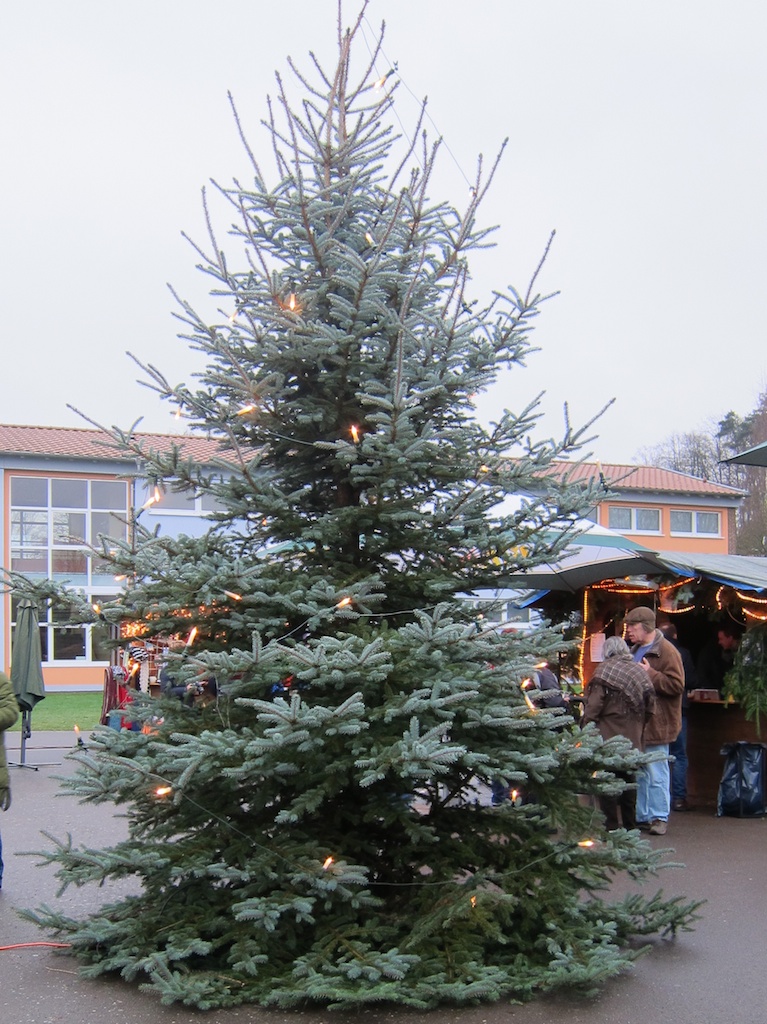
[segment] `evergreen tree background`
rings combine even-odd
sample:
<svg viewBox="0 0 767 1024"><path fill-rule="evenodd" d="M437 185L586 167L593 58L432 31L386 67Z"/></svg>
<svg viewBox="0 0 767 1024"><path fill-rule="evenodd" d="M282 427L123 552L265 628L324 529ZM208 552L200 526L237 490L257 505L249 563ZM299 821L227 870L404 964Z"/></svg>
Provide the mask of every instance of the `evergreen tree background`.
<svg viewBox="0 0 767 1024"><path fill-rule="evenodd" d="M181 301L184 337L210 360L196 385L171 385L156 367L146 366L152 387L181 408L193 429L220 440L220 460L212 466L145 449L132 432L112 431L113 439L142 458L159 485L215 497L219 505L203 538L149 536L137 526L131 544L104 543L103 555L131 579L124 595L101 614L148 636L196 637L176 648L172 670L181 684L215 674L220 696L208 705L138 699L133 710L147 732L98 730L66 785L87 803L113 802L127 818L126 837L99 851L56 836L41 858L56 865L62 885L107 884L104 907L82 920L42 906L27 915L70 944L90 975L115 972L150 985L163 999L205 1008L251 1002L291 1006L313 1001L343 1008L385 999L417 1007L530 995L566 984L589 989L625 968L638 953L633 937L687 925L694 905L655 894L610 898L609 883L616 872L644 880L661 860L636 833L605 833L600 815L580 797L621 788L616 775L643 762L622 740L603 743L592 728L579 732L561 711L538 710L520 686L538 659L564 647L561 631L548 628L526 638L482 629L459 594L502 583L504 573L554 557L595 495L547 477L547 466L584 444L584 432L567 429L563 439L538 441L535 401L483 428L473 404L507 366L522 366L542 296L506 289L483 304L472 294L467 255L490 242L476 215L492 177L480 167L464 213L429 196L437 152L417 125L408 143L393 132L396 74L375 89L381 46L351 73L358 28L340 31L339 61L329 75L312 59L307 75L293 67L303 99L292 103L281 81L265 122L277 164L272 186L252 151L253 179L221 190L235 217L232 257L224 256L209 216L209 240L195 249L222 311L214 324ZM483 794L498 777L526 796L494 809ZM493 511L507 494L537 493L507 516Z"/></svg>

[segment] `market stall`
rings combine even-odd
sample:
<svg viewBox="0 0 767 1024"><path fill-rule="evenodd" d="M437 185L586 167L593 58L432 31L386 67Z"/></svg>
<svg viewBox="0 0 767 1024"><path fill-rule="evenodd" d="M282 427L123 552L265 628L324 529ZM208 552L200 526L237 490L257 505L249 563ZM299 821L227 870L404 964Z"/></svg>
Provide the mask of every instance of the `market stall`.
<svg viewBox="0 0 767 1024"><path fill-rule="evenodd" d="M639 604L654 608L659 621L674 622L681 646L688 648L695 662L704 667L712 649L716 651L717 631L730 626L748 638L767 631L767 558L729 555L697 555L677 552L616 551L614 563L608 559L588 565L588 549L582 548L580 552L566 553L558 564L536 568L529 574L515 574L510 584L520 587L524 580L540 589L536 604L552 622L567 618L580 624L576 661L571 667L584 687L589 681L608 635L622 635L626 610ZM767 708L767 662L763 673L755 669L740 687L738 701L723 699L719 690L707 693L705 699L692 699L687 710L688 800L691 805L715 808L723 764L722 748L729 743L767 741L767 726L762 737L755 721L754 708L760 707L762 687ZM574 563L578 558L581 587L573 593ZM584 579L591 569L594 578Z"/></svg>

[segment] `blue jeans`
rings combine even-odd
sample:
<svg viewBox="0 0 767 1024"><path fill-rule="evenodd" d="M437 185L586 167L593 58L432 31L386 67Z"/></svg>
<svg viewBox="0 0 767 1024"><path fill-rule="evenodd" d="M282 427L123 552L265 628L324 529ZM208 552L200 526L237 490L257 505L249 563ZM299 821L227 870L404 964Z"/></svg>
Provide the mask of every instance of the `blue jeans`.
<svg viewBox="0 0 767 1024"><path fill-rule="evenodd" d="M666 755L665 759L647 764L638 775L638 783L636 817L638 822L651 822L657 819L667 821L670 813L670 775L668 758L669 744L647 745L646 753L662 752Z"/></svg>
<svg viewBox="0 0 767 1024"><path fill-rule="evenodd" d="M676 759L671 765L671 795L673 800L687 800L687 780L688 760L686 751L687 729L687 717L683 713L681 729L679 734L669 747L669 753Z"/></svg>

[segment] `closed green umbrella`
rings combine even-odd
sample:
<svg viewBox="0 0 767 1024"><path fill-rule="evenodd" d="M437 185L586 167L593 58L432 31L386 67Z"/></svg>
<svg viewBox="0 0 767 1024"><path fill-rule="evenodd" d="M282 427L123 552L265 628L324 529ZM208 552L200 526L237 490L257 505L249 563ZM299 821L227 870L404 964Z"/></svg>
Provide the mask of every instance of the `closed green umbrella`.
<svg viewBox="0 0 767 1024"><path fill-rule="evenodd" d="M21 766L25 765L26 740L31 736L31 716L34 706L46 696L42 668L42 658L37 605L29 599L23 599L19 602L12 646L11 680L18 705L22 713L21 736Z"/></svg>

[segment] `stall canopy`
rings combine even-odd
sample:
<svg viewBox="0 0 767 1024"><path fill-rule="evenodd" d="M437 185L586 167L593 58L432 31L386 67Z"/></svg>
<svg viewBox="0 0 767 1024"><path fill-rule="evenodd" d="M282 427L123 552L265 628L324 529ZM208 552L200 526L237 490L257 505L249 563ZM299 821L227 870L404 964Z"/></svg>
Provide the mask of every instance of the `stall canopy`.
<svg viewBox="0 0 767 1024"><path fill-rule="evenodd" d="M763 467L767 467L767 440L743 452L722 461L726 463Z"/></svg>
<svg viewBox="0 0 767 1024"><path fill-rule="evenodd" d="M671 570L661 562L657 553L645 548L609 529L583 521L583 530L563 552L556 561L543 563L528 570L513 573L503 579L503 586L528 590L573 592L606 579L666 574Z"/></svg>
<svg viewBox="0 0 767 1024"><path fill-rule="evenodd" d="M719 583L736 588L761 591L767 589L767 558L758 556L705 554L665 551L655 555L656 560L664 566L666 570L677 575L688 576L700 576Z"/></svg>

